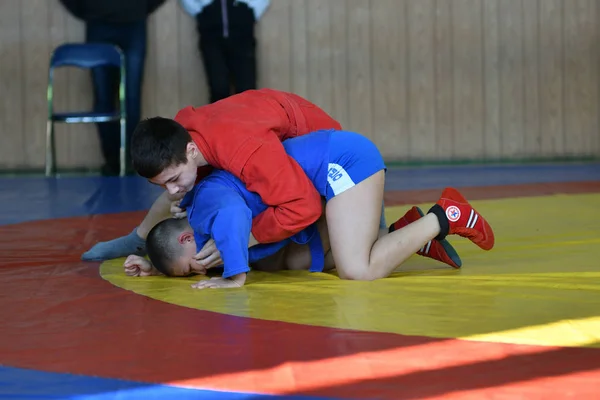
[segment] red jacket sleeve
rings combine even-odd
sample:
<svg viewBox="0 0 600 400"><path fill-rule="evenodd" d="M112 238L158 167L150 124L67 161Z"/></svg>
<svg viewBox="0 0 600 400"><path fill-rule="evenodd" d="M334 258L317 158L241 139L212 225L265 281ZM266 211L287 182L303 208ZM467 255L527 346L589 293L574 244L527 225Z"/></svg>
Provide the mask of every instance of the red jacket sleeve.
<svg viewBox="0 0 600 400"><path fill-rule="evenodd" d="M259 243L272 243L288 238L314 223L322 215L322 204L320 196L313 184L296 161L286 153L282 144L274 134L270 139L263 142L250 157L242 169L240 178L246 185L248 190L258 193L268 208L253 219L252 233Z"/></svg>

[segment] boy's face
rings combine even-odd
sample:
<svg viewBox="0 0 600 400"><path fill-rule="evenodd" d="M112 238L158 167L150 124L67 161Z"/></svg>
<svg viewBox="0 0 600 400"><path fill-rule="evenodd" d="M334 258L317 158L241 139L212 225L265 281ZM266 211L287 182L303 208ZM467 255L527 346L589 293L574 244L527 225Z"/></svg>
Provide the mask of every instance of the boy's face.
<svg viewBox="0 0 600 400"><path fill-rule="evenodd" d="M162 186L171 194L183 194L191 191L195 183L197 176L197 169L202 163L203 158L200 153L196 145L192 142L189 142L187 148L186 155L187 159L187 163L183 163L176 165L172 165L163 170L160 174L150 179L150 182Z"/></svg>
<svg viewBox="0 0 600 400"><path fill-rule="evenodd" d="M177 277L183 277L195 274L199 274L206 275L206 269L198 264L194 258L197 252L196 245L193 235L193 233L185 231L181 234L178 239L181 249L179 257L174 260L170 266L172 276Z"/></svg>

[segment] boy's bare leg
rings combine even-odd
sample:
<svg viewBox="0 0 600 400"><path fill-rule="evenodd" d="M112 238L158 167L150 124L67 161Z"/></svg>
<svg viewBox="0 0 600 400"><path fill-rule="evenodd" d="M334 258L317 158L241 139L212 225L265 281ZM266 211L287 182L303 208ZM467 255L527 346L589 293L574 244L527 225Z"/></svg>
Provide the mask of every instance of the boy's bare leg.
<svg viewBox="0 0 600 400"><path fill-rule="evenodd" d="M146 253L145 240L150 230L159 222L170 217L170 210L171 202L182 198L184 194L178 195L169 195L166 190L157 198L139 226L126 236L121 237L105 242L99 242L82 255L82 260L89 261L100 261L133 255L144 256Z"/></svg>
<svg viewBox="0 0 600 400"><path fill-rule="evenodd" d="M260 271L273 272L284 270L309 270L311 265L312 260L309 246L295 243L290 243L273 255L253 264L253 268ZM326 218L323 216L317 221L317 225L320 235L325 256L325 262L324 271L330 270L334 268L334 264L332 255L330 249Z"/></svg>
<svg viewBox="0 0 600 400"><path fill-rule="evenodd" d="M442 231L437 215L430 214L402 228L382 236L379 225L384 188L385 176L383 170L380 171L333 198L327 203L326 212L332 251L340 279L373 280L389 276L398 266L415 253L425 244L436 237ZM361 210L360 214L354 211Z"/></svg>

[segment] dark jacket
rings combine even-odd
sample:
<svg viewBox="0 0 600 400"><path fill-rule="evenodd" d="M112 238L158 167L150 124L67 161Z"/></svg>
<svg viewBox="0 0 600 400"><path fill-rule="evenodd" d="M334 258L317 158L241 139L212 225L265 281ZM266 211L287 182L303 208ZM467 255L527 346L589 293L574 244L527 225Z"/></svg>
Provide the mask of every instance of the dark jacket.
<svg viewBox="0 0 600 400"><path fill-rule="evenodd" d="M215 35L227 37L251 37L254 32L255 18L253 10L245 3L232 0L216 0L205 7L200 13L196 15L196 19L198 32L202 35Z"/></svg>
<svg viewBox="0 0 600 400"><path fill-rule="evenodd" d="M86 22L123 23L131 23L140 21L145 19L165 2L165 0L59 0L73 16Z"/></svg>

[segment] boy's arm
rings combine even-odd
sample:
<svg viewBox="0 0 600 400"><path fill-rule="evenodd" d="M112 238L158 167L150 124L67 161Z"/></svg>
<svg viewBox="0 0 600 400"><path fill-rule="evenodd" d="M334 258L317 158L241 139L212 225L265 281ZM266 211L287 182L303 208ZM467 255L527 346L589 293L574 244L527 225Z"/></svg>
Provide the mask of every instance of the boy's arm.
<svg viewBox="0 0 600 400"><path fill-rule="evenodd" d="M245 183L248 190L258 193L265 204L269 207L253 219L252 235L260 243L268 243L277 242L288 238L314 223L322 215L322 207L321 198L315 187L298 163L288 155L276 135L272 135L268 140L264 140L263 144L252 154L243 167L240 178Z"/></svg>
<svg viewBox="0 0 600 400"><path fill-rule="evenodd" d="M224 267L222 278L230 278L237 275L246 273L250 271L248 257L248 243L252 221L251 212L244 203L244 207L236 206L229 206L218 211L214 218L211 232L217 248L220 252Z"/></svg>
<svg viewBox="0 0 600 400"><path fill-rule="evenodd" d="M188 220L196 236L199 234L210 233L219 252L224 265L223 279L233 278L241 274L244 278L239 286L243 285L246 273L250 270L248 260L248 245L252 220L251 211L239 194L231 190L202 190L197 192L198 203L193 206L188 216ZM240 276L235 282L240 283Z"/></svg>

